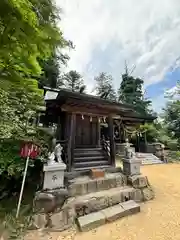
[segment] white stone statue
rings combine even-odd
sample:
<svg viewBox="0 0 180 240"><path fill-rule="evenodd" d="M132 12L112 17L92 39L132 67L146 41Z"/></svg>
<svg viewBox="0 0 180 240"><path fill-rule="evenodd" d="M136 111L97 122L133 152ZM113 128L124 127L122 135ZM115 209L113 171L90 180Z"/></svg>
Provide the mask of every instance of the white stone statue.
<svg viewBox="0 0 180 240"><path fill-rule="evenodd" d="M63 163L62 158L61 157L63 148L59 142L55 147L54 151L55 155L56 158L58 163Z"/></svg>
<svg viewBox="0 0 180 240"><path fill-rule="evenodd" d="M53 165L59 163L63 163L62 159L61 157L63 148L60 143L56 144L56 140L57 139L53 138L52 143L52 149L50 153L48 155L48 165Z"/></svg>

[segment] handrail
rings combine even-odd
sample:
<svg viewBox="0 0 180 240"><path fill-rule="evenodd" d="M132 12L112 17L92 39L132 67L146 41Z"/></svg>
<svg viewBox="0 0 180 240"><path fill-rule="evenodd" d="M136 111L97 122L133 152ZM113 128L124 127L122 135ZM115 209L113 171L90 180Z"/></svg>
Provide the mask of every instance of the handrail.
<svg viewBox="0 0 180 240"><path fill-rule="evenodd" d="M110 141L106 140L105 139L104 137L102 140L102 146L109 158L111 154L110 153Z"/></svg>

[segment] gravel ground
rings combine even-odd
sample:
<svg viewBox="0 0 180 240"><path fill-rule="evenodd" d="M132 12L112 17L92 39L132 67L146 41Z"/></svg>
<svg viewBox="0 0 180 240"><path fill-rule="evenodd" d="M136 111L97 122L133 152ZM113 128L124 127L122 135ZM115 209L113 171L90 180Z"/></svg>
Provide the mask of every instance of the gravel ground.
<svg viewBox="0 0 180 240"><path fill-rule="evenodd" d="M31 240L35 239L38 240L43 239L62 240L60 239L69 240L137 240L180 240L180 164L167 164L165 165L159 165L143 166L140 171L145 175L147 175L150 182L154 188L156 194L156 198L149 202L141 204L141 212L136 215L130 216L119 220L110 224L107 224L97 229L90 232L84 233L76 233L73 230L68 232L60 233L52 233L49 235L45 235L40 237L40 232L35 232L30 234L25 240Z"/></svg>

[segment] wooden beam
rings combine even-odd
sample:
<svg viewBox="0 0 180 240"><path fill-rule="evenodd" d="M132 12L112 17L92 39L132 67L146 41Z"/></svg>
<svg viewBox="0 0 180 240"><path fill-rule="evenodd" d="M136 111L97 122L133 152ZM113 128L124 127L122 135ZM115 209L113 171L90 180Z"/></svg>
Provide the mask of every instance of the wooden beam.
<svg viewBox="0 0 180 240"><path fill-rule="evenodd" d="M110 113L116 115L116 113L112 110L108 109L108 110L104 108L105 109L101 108L93 107L76 106L62 105L61 108L62 111L73 112L77 114L81 114L93 116L108 116Z"/></svg>
<svg viewBox="0 0 180 240"><path fill-rule="evenodd" d="M114 135L113 120L112 115L111 115L109 116L108 117L108 122L109 130L110 146L110 157L111 165L114 166L115 166L115 146Z"/></svg>

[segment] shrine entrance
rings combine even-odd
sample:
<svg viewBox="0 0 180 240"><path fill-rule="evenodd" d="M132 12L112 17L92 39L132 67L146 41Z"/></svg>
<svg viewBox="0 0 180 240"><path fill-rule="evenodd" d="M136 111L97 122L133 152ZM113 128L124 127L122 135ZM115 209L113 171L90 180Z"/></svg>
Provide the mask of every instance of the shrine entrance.
<svg viewBox="0 0 180 240"><path fill-rule="evenodd" d="M75 143L75 147L78 148L92 148L97 147L98 143L98 130L97 132L98 126L98 119L99 118L86 115L82 115L78 114L80 115L76 115L76 126Z"/></svg>

